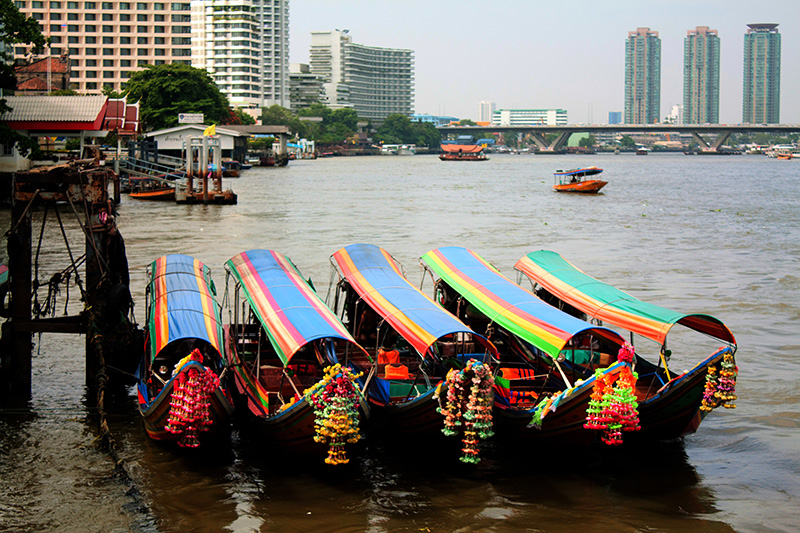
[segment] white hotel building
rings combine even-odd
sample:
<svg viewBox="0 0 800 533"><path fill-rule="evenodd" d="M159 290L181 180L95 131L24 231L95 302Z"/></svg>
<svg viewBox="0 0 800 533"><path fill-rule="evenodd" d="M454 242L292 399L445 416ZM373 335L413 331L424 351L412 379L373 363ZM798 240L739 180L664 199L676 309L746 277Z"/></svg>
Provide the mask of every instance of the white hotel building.
<svg viewBox="0 0 800 533"><path fill-rule="evenodd" d="M322 78L328 106L334 108L351 107L357 112L359 117L379 122L392 114L412 115L414 111L414 59L412 50L374 47L353 43L347 29L312 33L310 52L310 72Z"/></svg>
<svg viewBox="0 0 800 533"><path fill-rule="evenodd" d="M550 125L567 126L567 111L562 109L503 109L492 112L492 126L517 126L540 125Z"/></svg>
<svg viewBox="0 0 800 533"><path fill-rule="evenodd" d="M289 108L289 0L192 0L192 66L207 70L219 88L228 98L232 106L248 108L268 107L274 104Z"/></svg>

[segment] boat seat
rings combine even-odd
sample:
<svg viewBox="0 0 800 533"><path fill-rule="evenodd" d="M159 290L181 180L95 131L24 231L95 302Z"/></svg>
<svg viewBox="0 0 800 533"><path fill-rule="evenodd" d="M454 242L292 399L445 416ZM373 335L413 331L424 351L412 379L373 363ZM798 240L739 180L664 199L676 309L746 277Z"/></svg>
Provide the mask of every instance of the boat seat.
<svg viewBox="0 0 800 533"><path fill-rule="evenodd" d="M501 377L505 379L511 380L522 379L528 379L530 380L535 379L538 377L542 377L542 375L536 376L534 369L528 368L512 368L504 367L500 369L501 371Z"/></svg>
<svg viewBox="0 0 800 533"><path fill-rule="evenodd" d="M388 364L383 367L383 374L386 379L409 379L409 374L407 365L395 364Z"/></svg>

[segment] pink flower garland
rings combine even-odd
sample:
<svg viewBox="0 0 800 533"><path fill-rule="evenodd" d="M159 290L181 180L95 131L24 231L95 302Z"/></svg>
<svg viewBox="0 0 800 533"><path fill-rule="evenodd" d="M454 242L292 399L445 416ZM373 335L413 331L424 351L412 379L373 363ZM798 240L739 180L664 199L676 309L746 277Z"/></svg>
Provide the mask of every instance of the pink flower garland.
<svg viewBox="0 0 800 533"><path fill-rule="evenodd" d="M202 372L193 367L185 372L180 371L174 382L174 386L171 396L169 417L165 430L180 437L178 441L179 446L194 448L200 445L198 433L202 431L209 431L212 421L209 411L210 403L210 397L219 386L219 377L207 368ZM193 361L202 361L202 356L198 350L194 350L188 360Z"/></svg>

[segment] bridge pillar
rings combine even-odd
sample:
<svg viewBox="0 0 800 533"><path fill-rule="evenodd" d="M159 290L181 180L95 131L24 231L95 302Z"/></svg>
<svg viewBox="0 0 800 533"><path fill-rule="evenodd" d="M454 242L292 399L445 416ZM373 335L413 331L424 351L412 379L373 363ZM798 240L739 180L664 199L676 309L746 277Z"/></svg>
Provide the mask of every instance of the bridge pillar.
<svg viewBox="0 0 800 533"><path fill-rule="evenodd" d="M534 142L540 150L548 150L549 148L547 142L542 133L536 132L532 132L530 135L534 141Z"/></svg>
<svg viewBox="0 0 800 533"><path fill-rule="evenodd" d="M701 152L718 152L721 147L729 138L732 132L733 131L728 130L726 131L721 131L715 140L710 144L700 136L698 132L692 131L691 134L693 138L697 141L701 148Z"/></svg>

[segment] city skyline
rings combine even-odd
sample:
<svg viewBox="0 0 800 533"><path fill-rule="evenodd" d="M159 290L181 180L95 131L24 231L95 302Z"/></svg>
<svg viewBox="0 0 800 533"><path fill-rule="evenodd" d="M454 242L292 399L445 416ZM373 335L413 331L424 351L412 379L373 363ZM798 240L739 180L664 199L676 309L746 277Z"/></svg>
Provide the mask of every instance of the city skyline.
<svg viewBox="0 0 800 533"><path fill-rule="evenodd" d="M499 8L476 2L457 2L446 0L434 4L410 0L400 10L396 4L353 0L340 0L332 4L318 0L291 0L291 62L308 63L310 32L348 28L356 41L368 46L413 49L415 56L415 112L477 119L480 101L494 101L497 109L522 108L567 108L570 123L605 123L609 112L624 110L625 44L628 32L639 27L649 27L661 37L662 60L660 120L667 116L674 105L683 103L684 39L688 31L702 25L717 29L720 39L720 123L738 124L742 122L743 45L748 23L776 23L783 37L781 123L800 123L800 102L791 91L800 84L800 2L783 1L757 4L738 0L697 2L685 0L662 5L621 0L608 5L581 0L567 0L555 6L539 2L508 1Z"/></svg>

